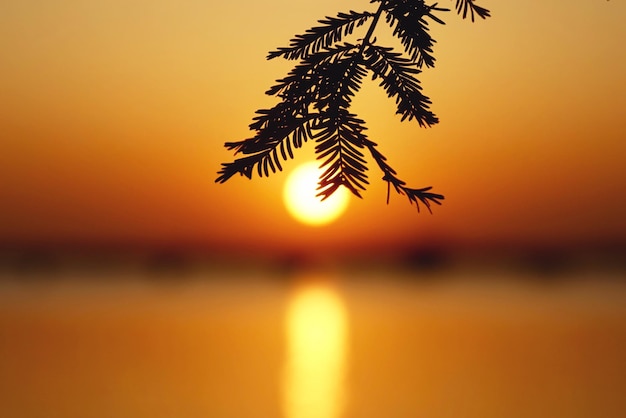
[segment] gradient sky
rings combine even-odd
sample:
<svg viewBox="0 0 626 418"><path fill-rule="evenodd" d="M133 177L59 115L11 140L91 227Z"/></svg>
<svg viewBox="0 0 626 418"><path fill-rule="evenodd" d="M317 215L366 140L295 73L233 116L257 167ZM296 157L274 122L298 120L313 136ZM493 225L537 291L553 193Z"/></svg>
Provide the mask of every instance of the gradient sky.
<svg viewBox="0 0 626 418"><path fill-rule="evenodd" d="M248 125L256 109L271 107L276 101L263 93L295 63L264 59L268 51L287 44L290 38L312 26L317 19L343 11L373 9L368 1L264 1L217 2L194 0L52 0L0 2L0 240L5 244L61 242L183 244L198 243L231 248L380 247L429 242L552 245L626 240L626 25L626 2L601 0L507 1L483 0L478 4L491 9L493 18L471 24L451 12L442 15L447 26L433 26L437 67L424 72L421 82L441 123L427 130L398 118L393 103L375 83L367 83L355 98L353 110L366 120L369 135L410 187L430 186L447 197L442 207L418 214L403 196L394 195L386 206L386 184L370 162L370 185L363 200L353 199L346 215L330 226L313 230L289 218L280 195L286 172L262 179L234 178L222 186L214 183L220 164L233 159L222 143L249 137ZM315 156L311 143L284 165L286 171ZM455 2L444 0L439 4L452 8Z"/></svg>

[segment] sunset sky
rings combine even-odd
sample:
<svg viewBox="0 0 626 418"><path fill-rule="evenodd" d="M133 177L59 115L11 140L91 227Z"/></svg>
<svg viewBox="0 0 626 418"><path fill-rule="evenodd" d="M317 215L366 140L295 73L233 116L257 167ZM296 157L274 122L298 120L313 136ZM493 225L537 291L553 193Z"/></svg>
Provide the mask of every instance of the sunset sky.
<svg viewBox="0 0 626 418"><path fill-rule="evenodd" d="M386 185L370 160L370 185L362 200L352 199L345 215L331 225L315 228L300 224L289 216L281 198L287 172L315 157L312 142L296 153L296 159L284 164L285 171L263 179L234 178L222 185L214 182L221 163L234 159L222 143L250 137L248 126L256 109L272 107L276 101L263 93L296 63L265 59L267 52L287 43L322 17L352 10L375 10L368 1L294 1L107 0L23 0L0 2L0 242L2 246L69 243L184 246L206 245L212 248L338 249L385 248L430 242L493 245L585 245L626 240L626 2L617 0L479 1L492 12L492 18L471 23L450 12L439 14L448 24L432 26L437 66L422 73L422 84L441 123L425 130L414 122L400 122L393 102L376 83L367 82L354 99L353 110L367 123L369 136L410 187L430 187L447 197L442 206L418 214L404 197L392 194L390 204L386 205ZM453 0L442 0L440 6L454 8Z"/></svg>

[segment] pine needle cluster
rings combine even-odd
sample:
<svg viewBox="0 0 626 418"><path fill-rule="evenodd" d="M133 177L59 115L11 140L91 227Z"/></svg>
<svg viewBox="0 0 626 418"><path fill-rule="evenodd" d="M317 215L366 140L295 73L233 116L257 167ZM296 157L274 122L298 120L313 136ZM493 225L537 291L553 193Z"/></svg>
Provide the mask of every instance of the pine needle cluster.
<svg viewBox="0 0 626 418"><path fill-rule="evenodd" d="M223 163L216 182L224 183L237 173L251 179L254 172L263 177L282 169L281 161L294 158L294 151L310 140L314 141L316 155L325 170L319 180L318 195L323 201L343 185L359 198L368 183L366 153L370 155L384 175L382 179L388 183L387 202L391 187L419 208L420 201L430 212L432 203L440 205L445 196L430 191L432 187L416 188L408 187L365 133L365 122L349 111L352 100L367 75L378 81L389 97L394 99L402 121L414 120L422 127L428 127L438 123L438 118L430 111L431 100L423 94L418 76L424 67L434 67L433 46L435 42L429 34L429 22L445 24L437 15L450 9L438 7L437 3L428 6L423 0L369 0L379 5L376 11L342 13L318 21L319 25L292 39L288 47L281 47L269 53L267 59L282 58L300 62L284 77L265 93L279 98L280 102L270 109L259 109L249 128L256 133L253 137L235 142L226 142L225 148L243 156L229 163ZM376 44L375 29L382 19L389 25L403 47L403 52L396 52L393 48ZM473 0L456 0L455 11L464 18L489 17L489 11L475 4ZM344 41L358 28L369 24L366 35L352 43Z"/></svg>

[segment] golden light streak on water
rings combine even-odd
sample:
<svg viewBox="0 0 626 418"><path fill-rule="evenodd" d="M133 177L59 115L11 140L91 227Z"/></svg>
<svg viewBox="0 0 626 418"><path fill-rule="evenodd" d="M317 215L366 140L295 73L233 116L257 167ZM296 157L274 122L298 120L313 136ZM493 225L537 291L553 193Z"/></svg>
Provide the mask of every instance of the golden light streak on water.
<svg viewBox="0 0 626 418"><path fill-rule="evenodd" d="M341 416L345 400L345 387L348 323L346 309L339 295L331 288L318 284L299 289L293 296L288 307L286 319L287 349L287 358L284 379L284 408L286 418L337 418Z"/></svg>

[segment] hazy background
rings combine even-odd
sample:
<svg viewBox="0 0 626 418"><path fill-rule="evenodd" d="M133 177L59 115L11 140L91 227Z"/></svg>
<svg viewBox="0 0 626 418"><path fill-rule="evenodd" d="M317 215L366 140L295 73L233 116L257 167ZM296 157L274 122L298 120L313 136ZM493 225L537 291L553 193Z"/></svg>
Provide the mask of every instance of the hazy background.
<svg viewBox="0 0 626 418"><path fill-rule="evenodd" d="M621 417L625 415L626 367L626 141L626 3L615 0L481 1L494 17L471 24L451 12L440 14L446 26L432 25L437 66L423 73L422 84L441 123L427 130L397 118L393 103L375 83L365 83L352 108L367 123L369 135L404 180L413 187L431 186L446 197L443 206L419 213L397 194L386 204L386 186L372 164L365 199L353 199L345 215L328 227L312 228L293 221L282 203L282 188L288 171L315 156L310 143L270 179L234 178L222 186L213 183L222 162L233 160L222 143L246 138L254 111L276 103L263 93L296 63L265 59L266 54L326 16L340 11L374 9L367 1L274 1L270 2L26 0L0 3L0 416L12 417L284 417L289 418L438 417ZM443 0L439 6L454 7L454 1Z"/></svg>
<svg viewBox="0 0 626 418"><path fill-rule="evenodd" d="M392 251L398 247L429 245L470 247L590 247L624 245L626 233L625 208L626 56L624 50L626 6L618 1L583 0L569 1L484 2L494 18L472 24L450 12L441 14L447 25L431 25L438 66L423 73L423 86L441 123L430 129L421 129L414 123L399 123L393 103L375 83L367 83L354 100L354 110L366 121L370 135L402 178L415 187L432 186L447 197L443 207L434 207L434 215L418 215L403 197L393 196L389 206L385 205L386 185L374 165L370 167L371 184L363 200L354 199L345 217L320 231L299 224L288 216L280 195L286 172L264 179L235 178L223 185L213 183L221 163L233 159L222 143L249 137L248 127L256 110L276 103L263 93L296 63L264 59L268 51L287 44L290 38L312 26L318 18L345 10L373 8L365 1L266 2L148 1L23 1L0 4L0 55L0 136L3 142L0 157L0 237L3 247L44 246L199 247L213 249L308 252L312 249ZM311 143L284 166L286 171L314 156ZM453 8L455 2L445 1L441 5Z"/></svg>

